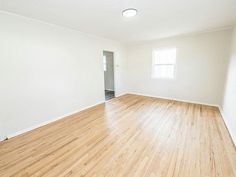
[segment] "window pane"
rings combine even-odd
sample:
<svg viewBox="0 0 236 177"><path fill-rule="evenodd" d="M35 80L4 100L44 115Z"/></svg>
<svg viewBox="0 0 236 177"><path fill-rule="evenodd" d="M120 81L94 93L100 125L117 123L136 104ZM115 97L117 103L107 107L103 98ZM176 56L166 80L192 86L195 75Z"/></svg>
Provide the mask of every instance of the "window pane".
<svg viewBox="0 0 236 177"><path fill-rule="evenodd" d="M103 59L103 63L106 63L106 56L104 54Z"/></svg>
<svg viewBox="0 0 236 177"><path fill-rule="evenodd" d="M104 66L103 67L104 71L108 70L107 69L106 63L102 65Z"/></svg>
<svg viewBox="0 0 236 177"><path fill-rule="evenodd" d="M107 69L106 61L106 57L107 56L103 55L103 68L105 72Z"/></svg>
<svg viewBox="0 0 236 177"><path fill-rule="evenodd" d="M176 48L173 48L169 49L164 49L156 50L154 54L154 64L175 64L176 62Z"/></svg>
<svg viewBox="0 0 236 177"><path fill-rule="evenodd" d="M154 70L153 73L153 77L158 78L168 78L173 79L174 77L174 65L155 65L153 69Z"/></svg>

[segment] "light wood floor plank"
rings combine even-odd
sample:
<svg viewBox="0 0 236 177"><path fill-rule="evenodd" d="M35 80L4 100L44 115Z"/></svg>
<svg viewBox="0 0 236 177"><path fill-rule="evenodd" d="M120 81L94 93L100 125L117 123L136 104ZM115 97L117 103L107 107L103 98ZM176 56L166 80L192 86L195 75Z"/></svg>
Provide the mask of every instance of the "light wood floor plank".
<svg viewBox="0 0 236 177"><path fill-rule="evenodd" d="M133 95L128 94L99 105L37 129L6 141L0 143L0 177L26 177L33 176L38 177L42 176L49 177L149 177L236 177L236 151L219 111L218 108L207 106L141 96Z"/></svg>

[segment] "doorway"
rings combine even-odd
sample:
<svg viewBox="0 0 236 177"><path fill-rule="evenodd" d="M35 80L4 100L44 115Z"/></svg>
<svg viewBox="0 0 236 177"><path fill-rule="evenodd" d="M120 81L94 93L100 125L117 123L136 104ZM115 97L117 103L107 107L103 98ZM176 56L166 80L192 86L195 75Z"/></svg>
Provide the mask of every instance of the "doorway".
<svg viewBox="0 0 236 177"><path fill-rule="evenodd" d="M104 85L105 91L104 89L105 95L105 99L106 101L111 99L115 97L115 92L114 75L114 53L109 51L103 51L103 61L104 77Z"/></svg>

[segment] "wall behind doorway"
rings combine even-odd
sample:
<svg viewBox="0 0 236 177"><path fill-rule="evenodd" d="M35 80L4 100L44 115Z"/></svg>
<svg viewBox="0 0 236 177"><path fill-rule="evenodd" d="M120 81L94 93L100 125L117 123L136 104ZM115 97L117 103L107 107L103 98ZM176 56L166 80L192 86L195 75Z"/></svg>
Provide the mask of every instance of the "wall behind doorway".
<svg viewBox="0 0 236 177"><path fill-rule="evenodd" d="M104 50L103 54L106 58L106 65L107 67L105 72L104 70L104 78L105 90L115 91L114 80L114 54L113 52L105 51Z"/></svg>

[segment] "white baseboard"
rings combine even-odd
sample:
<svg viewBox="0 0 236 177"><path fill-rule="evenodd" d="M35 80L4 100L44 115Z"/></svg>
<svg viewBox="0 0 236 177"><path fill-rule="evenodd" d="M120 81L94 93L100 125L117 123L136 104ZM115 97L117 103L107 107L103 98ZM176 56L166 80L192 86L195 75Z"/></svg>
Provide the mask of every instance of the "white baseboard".
<svg viewBox="0 0 236 177"><path fill-rule="evenodd" d="M3 133L5 133L3 129L3 126L1 130L0 128L0 142L5 140L7 138L5 134Z"/></svg>
<svg viewBox="0 0 236 177"><path fill-rule="evenodd" d="M11 138L19 135L30 131L40 127L56 121L64 118L79 112L95 106L99 104L104 103L104 101L101 101L97 103L83 108L79 110L74 111L59 117L51 119L47 121L45 121L41 123L37 124L25 129L23 129L14 133L7 135L7 138ZM156 96L145 94L143 94L135 92L131 92L127 93L123 93L115 96L117 97L124 96L122 95L128 94L132 94L144 96L158 98L172 100L191 103L198 104L200 104L205 105L218 107L223 118L231 136L233 140L234 144L236 144L236 137L233 137L232 133L230 132L231 128L229 126L230 124L226 122L226 120L223 112L220 106L206 103L190 101L188 100L183 100L172 98L166 97ZM0 137L0 141L1 141L5 140L6 137Z"/></svg>
<svg viewBox="0 0 236 177"><path fill-rule="evenodd" d="M2 136L0 136L0 142L5 140L6 138Z"/></svg>
<svg viewBox="0 0 236 177"><path fill-rule="evenodd" d="M182 102L197 104L211 106L215 107L219 107L219 105L215 104L213 104L207 103L194 101L179 99L171 97L167 97L152 95L139 93L137 92L129 92L129 94L132 94L137 95L150 97L164 99L177 101Z"/></svg>
<svg viewBox="0 0 236 177"><path fill-rule="evenodd" d="M228 122L223 110L219 105L219 109L224 122L225 122L225 124L232 139L232 143L233 141L235 148L236 146L236 135L234 135L232 130L234 129L232 128L230 123Z"/></svg>
<svg viewBox="0 0 236 177"><path fill-rule="evenodd" d="M7 135L6 137L1 137L0 135L0 141L4 141L7 138L12 138L14 137L30 131L43 126L56 121L64 118L79 112L95 106L102 103L105 103L105 100L104 100L102 101L101 101L97 103L83 108L79 110L74 111L67 114L65 114L62 116L48 120L38 124L32 126L21 130ZM118 95L115 96L118 97L122 96L128 93L122 93Z"/></svg>
<svg viewBox="0 0 236 177"><path fill-rule="evenodd" d="M63 115L59 117L51 119L47 121L45 121L43 122L32 126L21 130L7 135L7 138L11 138L22 134L30 131L43 126L56 121L64 118L74 114L82 111L95 106L105 102L106 101L99 101L101 102L97 102L97 103L83 108L79 110L74 111Z"/></svg>
<svg viewBox="0 0 236 177"><path fill-rule="evenodd" d="M212 104L200 102L191 101L187 100L175 99L177 98L164 97L151 95L138 93L136 92L129 92L129 94L139 95L144 96L158 98L172 100L184 102L198 104L210 106L217 107L219 110L222 116L223 120L224 121L227 128L231 137L232 141L234 144L235 147L236 145L236 135L234 136L232 132L233 132L232 129L234 128L232 128L230 123L228 123L225 115L222 109L219 105Z"/></svg>
<svg viewBox="0 0 236 177"><path fill-rule="evenodd" d="M122 93L118 94L116 95L115 93L115 97L119 97L127 94L129 93Z"/></svg>
<svg viewBox="0 0 236 177"><path fill-rule="evenodd" d="M116 91L113 89L106 89L104 90L111 91Z"/></svg>

